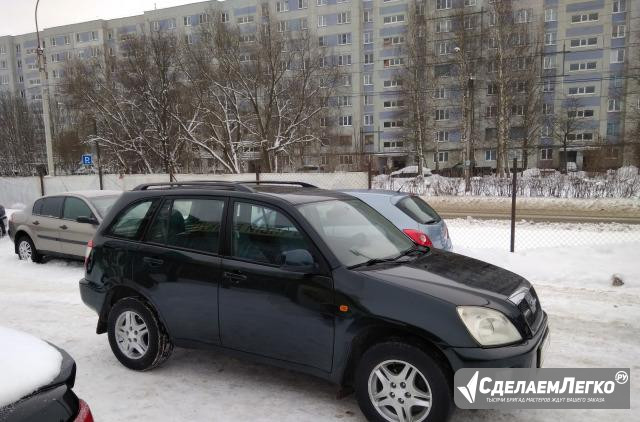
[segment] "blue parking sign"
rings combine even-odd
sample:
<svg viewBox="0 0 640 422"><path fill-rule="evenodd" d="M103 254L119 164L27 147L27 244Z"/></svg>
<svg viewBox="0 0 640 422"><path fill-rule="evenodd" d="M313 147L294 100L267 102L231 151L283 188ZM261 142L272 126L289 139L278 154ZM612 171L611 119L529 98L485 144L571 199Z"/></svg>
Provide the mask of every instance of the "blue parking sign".
<svg viewBox="0 0 640 422"><path fill-rule="evenodd" d="M93 164L92 155L90 154L86 154L82 155L82 163L85 165L91 165Z"/></svg>

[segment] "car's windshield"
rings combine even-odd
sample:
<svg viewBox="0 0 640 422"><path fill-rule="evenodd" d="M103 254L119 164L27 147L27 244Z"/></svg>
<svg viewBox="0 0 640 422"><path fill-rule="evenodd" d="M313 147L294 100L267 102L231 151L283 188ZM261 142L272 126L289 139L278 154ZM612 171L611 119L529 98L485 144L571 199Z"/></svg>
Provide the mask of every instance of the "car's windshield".
<svg viewBox="0 0 640 422"><path fill-rule="evenodd" d="M373 260L394 258L406 252L414 246L411 240L390 222L368 205L357 199L351 200L334 200L300 205L298 208L343 265L350 266L361 264Z"/></svg>
<svg viewBox="0 0 640 422"><path fill-rule="evenodd" d="M115 195L113 196L104 196L89 198L89 200L94 207L97 211L100 217L104 217L109 211L118 198L119 196Z"/></svg>

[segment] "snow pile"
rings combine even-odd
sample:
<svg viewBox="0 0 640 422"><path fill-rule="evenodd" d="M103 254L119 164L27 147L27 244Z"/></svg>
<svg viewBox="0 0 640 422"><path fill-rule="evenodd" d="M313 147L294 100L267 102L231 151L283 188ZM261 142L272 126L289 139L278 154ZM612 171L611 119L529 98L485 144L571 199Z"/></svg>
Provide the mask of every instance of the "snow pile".
<svg viewBox="0 0 640 422"><path fill-rule="evenodd" d="M62 361L62 357L58 350L45 342L28 334L0 326L0 376L0 407L8 405L35 391L39 388L48 384L59 374Z"/></svg>
<svg viewBox="0 0 640 422"><path fill-rule="evenodd" d="M516 194L521 197L545 197L586 199L601 198L640 198L640 176L636 167L628 166L621 169L617 172L591 177L585 172L575 172L564 175L556 171L550 171L543 169L527 169L517 178ZM450 196L463 195L507 197L512 195L512 178L508 176L504 177L491 176L477 177L472 177L470 192L465 192L463 178L449 178L436 175L422 179L416 178L396 178L381 174L373 179L372 188L379 189L398 190L415 194L429 196L438 196L445 195Z"/></svg>

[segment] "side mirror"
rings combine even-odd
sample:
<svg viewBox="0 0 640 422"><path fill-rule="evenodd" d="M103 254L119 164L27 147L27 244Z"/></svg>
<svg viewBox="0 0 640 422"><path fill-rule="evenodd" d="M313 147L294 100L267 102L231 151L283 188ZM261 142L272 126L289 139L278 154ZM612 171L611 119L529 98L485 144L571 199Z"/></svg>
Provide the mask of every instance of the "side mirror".
<svg viewBox="0 0 640 422"><path fill-rule="evenodd" d="M315 269L315 263L313 257L309 251L305 249L297 249L283 252L281 256L281 268L291 271L306 273L312 273Z"/></svg>
<svg viewBox="0 0 640 422"><path fill-rule="evenodd" d="M76 222L86 224L98 225L99 224L98 220L94 217L93 216L89 217L81 216L76 219Z"/></svg>

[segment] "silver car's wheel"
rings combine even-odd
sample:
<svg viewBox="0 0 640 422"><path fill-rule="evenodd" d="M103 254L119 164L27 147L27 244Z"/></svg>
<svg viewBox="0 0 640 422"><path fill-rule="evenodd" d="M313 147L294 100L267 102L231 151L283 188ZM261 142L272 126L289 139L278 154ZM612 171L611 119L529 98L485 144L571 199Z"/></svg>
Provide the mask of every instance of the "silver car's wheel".
<svg viewBox="0 0 640 422"><path fill-rule="evenodd" d="M33 255L33 250L31 244L28 240L23 238L19 243L18 246L18 250L19 258L22 260L31 260Z"/></svg>
<svg viewBox="0 0 640 422"><path fill-rule="evenodd" d="M369 398L374 407L385 420L392 422L417 422L424 421L429 414L432 402L432 396L429 384L425 376L414 366L407 362L400 360L387 360L377 365L370 373L368 385Z"/></svg>
<svg viewBox="0 0 640 422"><path fill-rule="evenodd" d="M145 356L149 347L149 331L145 322L141 316L135 312L131 311L124 311L118 317L115 324L115 336L118 347L125 356L131 359L139 359Z"/></svg>

